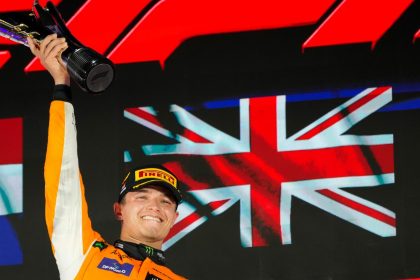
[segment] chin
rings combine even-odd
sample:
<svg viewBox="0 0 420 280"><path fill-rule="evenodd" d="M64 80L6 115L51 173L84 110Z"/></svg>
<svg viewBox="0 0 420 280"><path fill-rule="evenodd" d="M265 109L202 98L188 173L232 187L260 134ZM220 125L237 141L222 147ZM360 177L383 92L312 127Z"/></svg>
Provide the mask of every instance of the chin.
<svg viewBox="0 0 420 280"><path fill-rule="evenodd" d="M149 238L150 239L159 239L162 235L162 230L160 229L150 229L150 228L146 230L143 228L139 230L144 236Z"/></svg>

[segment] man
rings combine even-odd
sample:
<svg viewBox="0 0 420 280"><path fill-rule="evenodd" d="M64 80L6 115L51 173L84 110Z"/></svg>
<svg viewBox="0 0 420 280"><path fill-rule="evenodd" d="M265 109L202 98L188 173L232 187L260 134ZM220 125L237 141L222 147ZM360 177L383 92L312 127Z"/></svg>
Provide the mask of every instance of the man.
<svg viewBox="0 0 420 280"><path fill-rule="evenodd" d="M186 279L175 274L165 266L164 253L160 250L164 239L178 216L176 209L181 199L177 178L168 170L160 166L148 166L135 169L128 173L123 182L118 201L114 205L114 212L121 225L120 239L112 245L105 242L100 235L92 229L85 199L83 182L79 172L77 152L76 130L71 99L69 75L61 60L60 55L67 47L65 39L59 38L54 34L45 38L39 46L29 39L30 48L54 79L55 87L50 112L47 152L45 166L46 223L60 275L61 280L80 279L126 279L171 280Z"/></svg>

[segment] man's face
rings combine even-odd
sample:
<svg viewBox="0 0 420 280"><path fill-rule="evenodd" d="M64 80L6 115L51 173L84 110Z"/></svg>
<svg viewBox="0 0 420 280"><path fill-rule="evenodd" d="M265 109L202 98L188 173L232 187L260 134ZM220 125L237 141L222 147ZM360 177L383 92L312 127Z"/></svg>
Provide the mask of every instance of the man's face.
<svg viewBox="0 0 420 280"><path fill-rule="evenodd" d="M126 194L123 200L119 205L120 215L122 222L122 226L121 237L127 241L137 242L149 244L154 243L161 244L178 216L176 209L176 202L168 190L164 187L151 185L143 188L135 192L130 192Z"/></svg>

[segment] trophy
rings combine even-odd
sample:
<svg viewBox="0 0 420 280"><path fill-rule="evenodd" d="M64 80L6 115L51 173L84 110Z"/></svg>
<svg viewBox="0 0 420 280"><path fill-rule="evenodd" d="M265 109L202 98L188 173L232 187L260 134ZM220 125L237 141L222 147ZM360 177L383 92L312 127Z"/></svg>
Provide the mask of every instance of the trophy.
<svg viewBox="0 0 420 280"><path fill-rule="evenodd" d="M28 37L32 38L36 44L40 44L44 38L50 34L56 33L60 37L65 37L68 47L65 51L61 53L61 57L71 77L84 91L94 94L103 92L109 87L114 78L114 65L110 60L90 48L83 45L70 33L57 9L52 2L48 1L44 8L35 0L33 6L32 13L25 14L19 13L9 13L0 15L0 35L18 43L28 46Z"/></svg>

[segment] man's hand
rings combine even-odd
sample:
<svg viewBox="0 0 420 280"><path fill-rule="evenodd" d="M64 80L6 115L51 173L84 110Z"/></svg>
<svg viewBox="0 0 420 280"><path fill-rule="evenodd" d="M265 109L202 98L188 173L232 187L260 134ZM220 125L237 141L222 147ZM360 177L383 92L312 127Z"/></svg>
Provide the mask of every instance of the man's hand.
<svg viewBox="0 0 420 280"><path fill-rule="evenodd" d="M41 63L52 76L56 85L59 84L63 84L70 85L70 78L67 70L63 63L61 58L61 54L68 46L64 38L57 38L57 34L53 34L48 36L42 41L40 45L36 45L32 39L28 37L28 43L31 50L34 55L40 59Z"/></svg>

